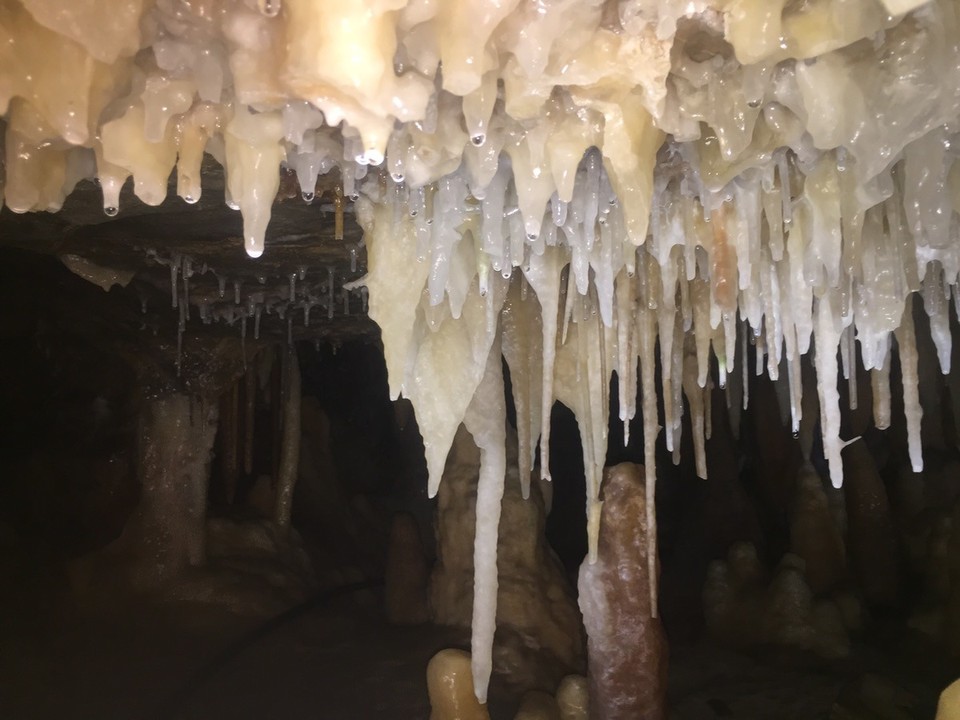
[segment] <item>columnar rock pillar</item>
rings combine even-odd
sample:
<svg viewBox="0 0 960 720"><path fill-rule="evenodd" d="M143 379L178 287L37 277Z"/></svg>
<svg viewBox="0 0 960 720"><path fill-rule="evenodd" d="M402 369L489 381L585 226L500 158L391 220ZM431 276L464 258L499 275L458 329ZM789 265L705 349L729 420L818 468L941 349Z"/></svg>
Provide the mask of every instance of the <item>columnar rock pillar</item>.
<svg viewBox="0 0 960 720"><path fill-rule="evenodd" d="M644 467L631 463L624 463L605 470L602 488L603 500L597 559L592 565L587 558L581 566L579 580L579 601L588 638L589 717L593 720L658 720L664 716L667 658L667 648L659 620L652 617L649 587L651 582L647 560L647 530Z"/></svg>
<svg viewBox="0 0 960 720"><path fill-rule="evenodd" d="M141 411L139 426L139 470L142 492L140 504L119 542L127 552L137 555L144 552L141 572L135 571L135 584L149 586L169 578L187 566L201 564L205 558L205 516L210 456L216 432L217 405L178 393L146 401Z"/></svg>

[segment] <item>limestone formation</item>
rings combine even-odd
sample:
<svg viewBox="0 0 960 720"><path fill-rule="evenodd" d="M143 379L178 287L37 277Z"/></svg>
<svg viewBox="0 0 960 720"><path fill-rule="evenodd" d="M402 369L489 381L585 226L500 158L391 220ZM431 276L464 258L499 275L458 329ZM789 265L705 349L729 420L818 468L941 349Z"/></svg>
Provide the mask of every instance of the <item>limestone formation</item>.
<svg viewBox="0 0 960 720"><path fill-rule="evenodd" d="M898 601L900 555L888 497L884 483L864 442L857 440L845 448L843 453L849 481L844 486L848 523L848 539L847 544L851 568L866 600L871 603L890 606Z"/></svg>
<svg viewBox="0 0 960 720"><path fill-rule="evenodd" d="M497 609L497 636L494 651L495 669L506 673L509 683L522 691L532 689L553 690L564 675L583 667L583 646L581 622L572 593L559 562L547 544L544 532L544 511L537 484L531 484L529 499L523 500L517 472L516 436L511 433L498 550L499 585ZM438 559L430 581L430 599L434 620L440 624L464 628L470 628L472 611L474 509L479 468L479 452L469 433L461 426L449 457L440 490L437 514Z"/></svg>
<svg viewBox="0 0 960 720"><path fill-rule="evenodd" d="M775 572L770 577L758 560L755 549L750 544L739 544L730 548L727 561L716 561L710 565L703 593L704 613L709 634L722 644L737 647L777 646L808 651L826 658L842 657L849 653L849 642L845 617L855 615L854 610L829 599L816 600L804 574L804 563L801 558L788 554L782 558Z"/></svg>
<svg viewBox="0 0 960 720"><path fill-rule="evenodd" d="M960 720L960 680L957 680L947 687L940 696L935 720Z"/></svg>
<svg viewBox="0 0 960 720"><path fill-rule="evenodd" d="M579 675L570 675L562 679L556 693L556 698L560 713L561 720L588 720L589 698L588 681L586 677Z"/></svg>
<svg viewBox="0 0 960 720"><path fill-rule="evenodd" d="M790 524L791 542L791 552L803 560L805 576L814 594L819 595L835 589L846 578L846 559L843 538L831 512L829 502L820 477L811 465L805 463L798 474Z"/></svg>
<svg viewBox="0 0 960 720"><path fill-rule="evenodd" d="M476 699L473 685L470 654L461 650L447 649L439 652L429 661L427 668L427 684L431 707L430 720L491 720L485 704L480 704Z"/></svg>
<svg viewBox="0 0 960 720"><path fill-rule="evenodd" d="M595 563L586 560L579 571L579 600L588 637L589 717L593 720L659 720L665 717L667 654L666 642L659 620L653 617L647 559L646 493L643 478L643 467L628 462L606 469L602 488L603 500L597 559Z"/></svg>

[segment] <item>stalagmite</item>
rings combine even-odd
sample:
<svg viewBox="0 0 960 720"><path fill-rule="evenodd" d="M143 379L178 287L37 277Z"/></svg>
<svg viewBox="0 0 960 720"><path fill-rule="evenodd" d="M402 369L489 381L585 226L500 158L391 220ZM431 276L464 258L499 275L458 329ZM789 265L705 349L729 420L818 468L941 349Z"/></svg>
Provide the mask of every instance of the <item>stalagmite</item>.
<svg viewBox="0 0 960 720"><path fill-rule="evenodd" d="M960 717L960 680L957 680L943 690L940 696L937 708L937 712L935 720L958 720Z"/></svg>
<svg viewBox="0 0 960 720"><path fill-rule="evenodd" d="M589 709L589 694L587 678L577 675L564 677L557 690L556 697L560 712L560 720L587 720Z"/></svg>
<svg viewBox="0 0 960 720"><path fill-rule="evenodd" d="M476 700L472 679L470 654L460 650L447 649L439 652L431 659L427 667L427 684L431 707L430 720L490 720L486 705Z"/></svg>
<svg viewBox="0 0 960 720"><path fill-rule="evenodd" d="M301 383L299 363L295 348L289 345L283 355L283 367L284 381L283 385L282 440L280 455L279 471L276 486L276 500L273 519L280 527L289 527L294 487L298 478L301 436Z"/></svg>
<svg viewBox="0 0 960 720"><path fill-rule="evenodd" d="M601 521L597 562L582 564L579 578L580 604L588 637L588 669L590 704L590 718L609 720L665 717L666 669L666 643L659 621L653 617L650 601L648 567L646 560L646 502L641 466L626 463L607 469L603 483L604 506Z"/></svg>

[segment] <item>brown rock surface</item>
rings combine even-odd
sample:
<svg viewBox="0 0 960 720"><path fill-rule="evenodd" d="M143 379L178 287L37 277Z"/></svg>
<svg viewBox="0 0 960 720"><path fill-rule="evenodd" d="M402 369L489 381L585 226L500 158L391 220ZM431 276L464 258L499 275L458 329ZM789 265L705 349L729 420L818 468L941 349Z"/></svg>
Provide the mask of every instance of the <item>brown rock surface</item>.
<svg viewBox="0 0 960 720"><path fill-rule="evenodd" d="M561 720L560 711L557 702L552 695L541 691L531 691L524 695L519 709L513 720Z"/></svg>
<svg viewBox="0 0 960 720"><path fill-rule="evenodd" d="M846 562L843 538L833 518L827 497L821 479L812 466L805 464L799 471L790 520L791 551L804 560L806 578L815 596L827 592L837 587L846 577Z"/></svg>
<svg viewBox="0 0 960 720"><path fill-rule="evenodd" d="M426 622L429 618L427 599L427 589L429 574L426 558L415 518L407 513L399 513L394 516L391 526L384 580L385 608L388 621L400 625L414 625Z"/></svg>
<svg viewBox="0 0 960 720"><path fill-rule="evenodd" d="M532 482L530 499L522 500L518 475L516 434L507 433L507 473L499 531L498 554L499 582L496 637L494 649L494 671L506 675L511 685L522 691L536 689L552 691L563 676L583 668L582 627L572 589L567 582L561 565L550 548L544 535L545 515L538 484ZM439 624L467 629L471 626L473 595L473 550L476 494L479 469L479 453L469 433L461 426L450 453L439 492L437 521L438 557L430 582L430 601L434 620Z"/></svg>
<svg viewBox="0 0 960 720"><path fill-rule="evenodd" d="M885 486L865 443L858 439L843 450L844 472L844 489L848 519L848 549L851 568L867 601L872 604L891 605L896 602L899 582L898 561L899 550L890 505Z"/></svg>
<svg viewBox="0 0 960 720"><path fill-rule="evenodd" d="M624 463L605 470L602 490L604 502L600 528L597 562L591 565L587 559L581 567L579 580L580 604L588 637L589 716L592 720L652 720L665 717L667 648L659 620L651 616L647 554L646 505L642 466Z"/></svg>
<svg viewBox="0 0 960 720"><path fill-rule="evenodd" d="M568 675L561 681L556 693L556 697L560 713L561 720L587 720L589 700L588 681L586 677L579 675Z"/></svg>

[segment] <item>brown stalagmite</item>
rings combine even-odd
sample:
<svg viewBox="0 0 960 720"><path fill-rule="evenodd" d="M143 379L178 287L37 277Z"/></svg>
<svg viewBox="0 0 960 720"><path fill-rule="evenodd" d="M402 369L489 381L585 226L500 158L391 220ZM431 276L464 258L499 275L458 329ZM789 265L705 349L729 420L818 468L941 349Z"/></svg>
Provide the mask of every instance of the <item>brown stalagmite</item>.
<svg viewBox="0 0 960 720"><path fill-rule="evenodd" d="M597 560L593 565L586 560L579 571L580 605L588 638L589 716L592 720L656 720L664 717L667 661L666 644L659 621L652 617L649 590L650 580L646 554L647 542L646 504L643 467L629 462L605 469L602 511Z"/></svg>
<svg viewBox="0 0 960 720"><path fill-rule="evenodd" d="M560 713L561 720L587 720L588 714L588 679L580 675L568 675L562 679L556 693L556 698Z"/></svg>
<svg viewBox="0 0 960 720"><path fill-rule="evenodd" d="M899 582L897 541L889 500L884 483L864 441L858 440L844 448L845 480L844 488L848 521L847 546L851 568L867 601L872 604L891 606L897 602Z"/></svg>

